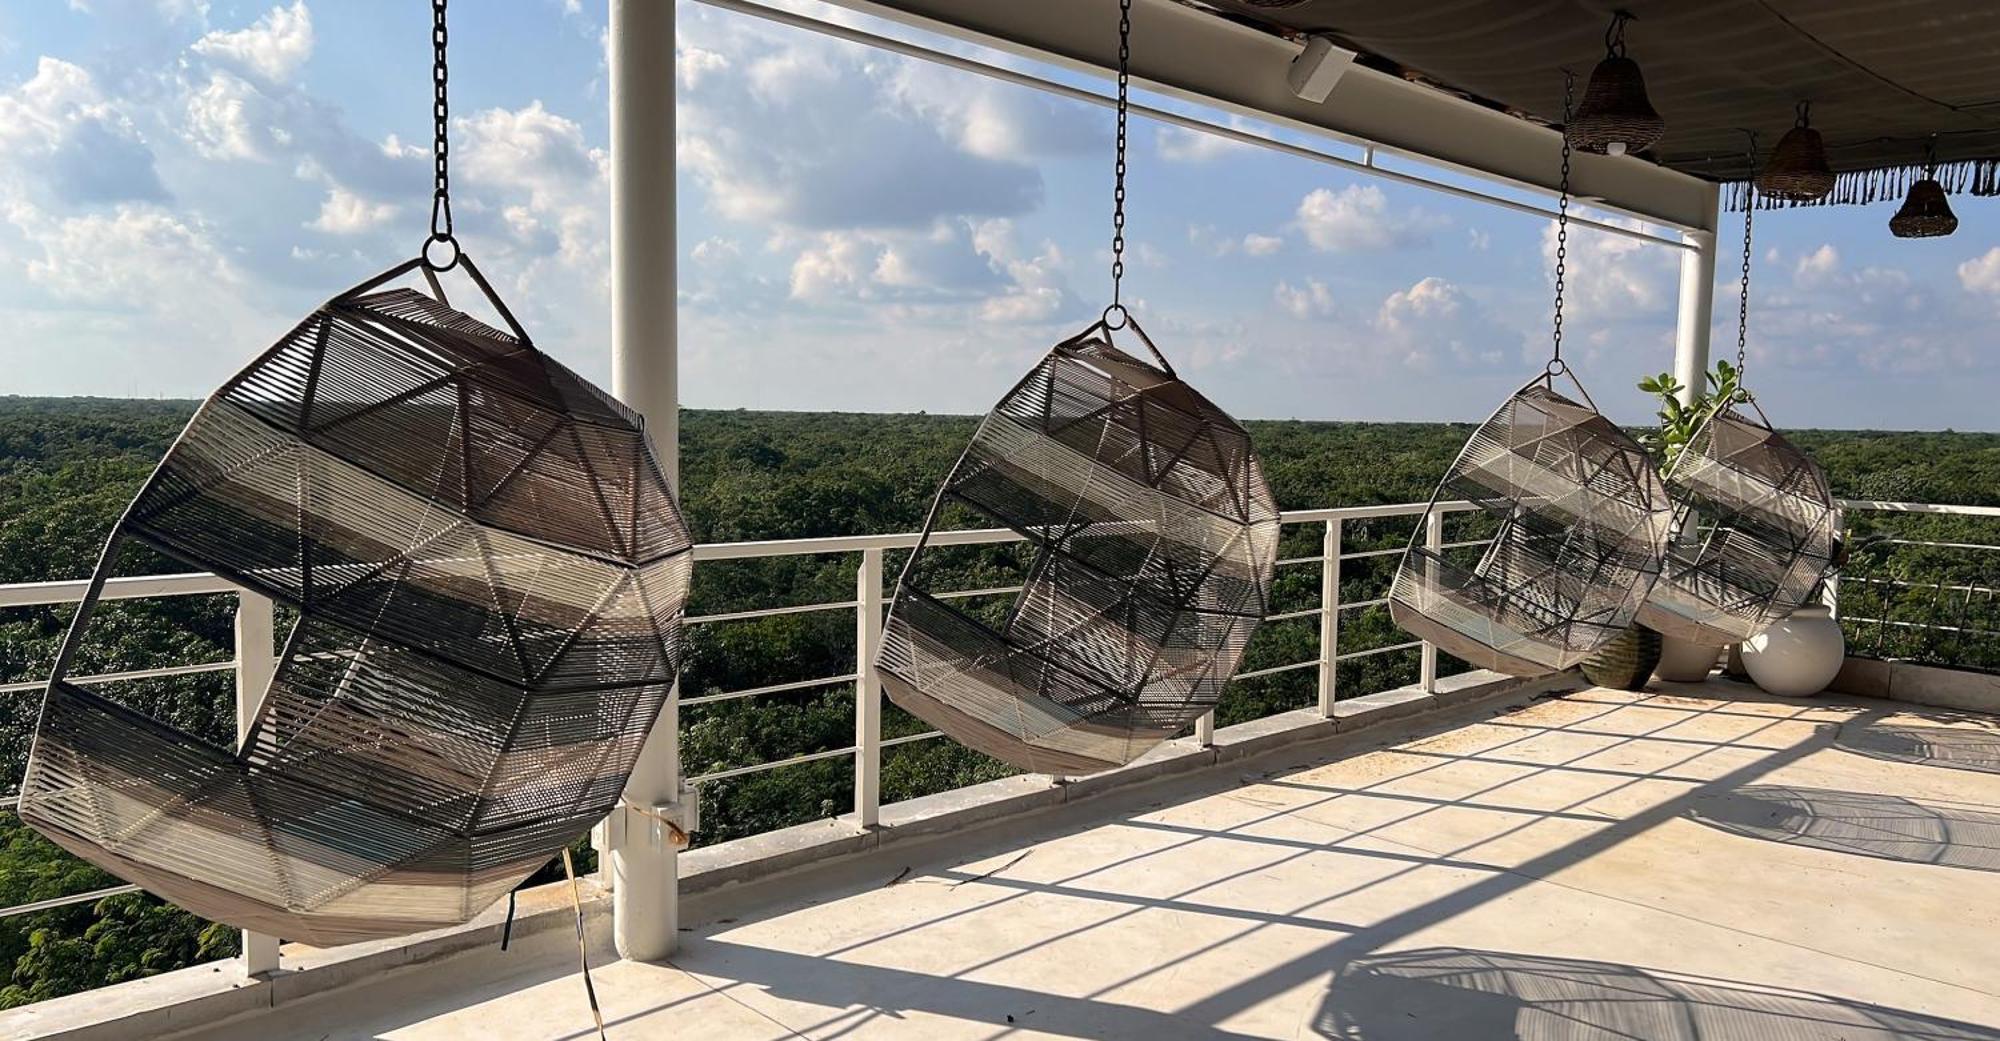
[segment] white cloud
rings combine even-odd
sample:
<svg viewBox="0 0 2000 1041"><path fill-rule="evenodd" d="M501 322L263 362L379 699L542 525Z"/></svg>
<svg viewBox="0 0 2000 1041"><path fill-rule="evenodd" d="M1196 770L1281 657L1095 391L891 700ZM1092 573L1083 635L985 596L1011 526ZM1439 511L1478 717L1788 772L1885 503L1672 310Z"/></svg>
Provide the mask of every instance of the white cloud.
<svg viewBox="0 0 2000 1041"><path fill-rule="evenodd" d="M740 247L736 240L712 236L696 244L690 252L691 259L704 264L715 264L737 259L741 253Z"/></svg>
<svg viewBox="0 0 2000 1041"><path fill-rule="evenodd" d="M1491 238L1490 233L1482 229L1474 228L1468 228L1468 248L1474 251L1481 252L1487 251L1491 245Z"/></svg>
<svg viewBox="0 0 2000 1041"><path fill-rule="evenodd" d="M1249 233L1242 239L1243 252L1251 256L1268 256L1282 249L1283 241L1281 237L1254 233Z"/></svg>
<svg viewBox="0 0 2000 1041"><path fill-rule="evenodd" d="M1436 219L1413 209L1400 215L1390 213L1387 197L1380 188L1372 185L1351 185L1337 192L1325 188L1315 189L1303 198L1296 211L1296 225L1314 248L1323 251L1371 251L1423 244Z"/></svg>
<svg viewBox="0 0 2000 1041"><path fill-rule="evenodd" d="M1629 237L1573 224L1568 235L1565 286L1565 316L1601 322L1620 321L1663 313L1677 297L1679 263L1675 251ZM1544 227L1541 253L1547 279L1553 283L1558 230L1553 221ZM1597 218L1613 224L1637 228L1639 222L1605 214Z"/></svg>
<svg viewBox="0 0 2000 1041"><path fill-rule="evenodd" d="M1280 308L1294 317L1300 319L1331 316L1336 308L1331 290L1323 282L1308 278L1301 286L1295 287L1286 281L1281 281L1274 287L1273 298Z"/></svg>
<svg viewBox="0 0 2000 1041"><path fill-rule="evenodd" d="M513 207L508 222L516 248L533 257L553 250L556 260L573 267L600 268L608 255L606 152L587 145L579 124L547 110L538 100L521 109L487 109L456 123L455 171L484 198L503 207Z"/></svg>
<svg viewBox="0 0 2000 1041"><path fill-rule="evenodd" d="M1981 256L1964 261L1957 268L1957 274L1961 285L1967 292L2000 296L2000 247L1994 247Z"/></svg>
<svg viewBox="0 0 2000 1041"><path fill-rule="evenodd" d="M1496 324L1459 286L1440 276L1427 276L1407 288L1391 292L1381 303L1374 321L1378 351L1393 362L1409 368L1431 369L1447 359L1459 368L1500 366L1509 353L1501 346L1512 338L1497 331Z"/></svg>
<svg viewBox="0 0 2000 1041"><path fill-rule="evenodd" d="M724 54L694 46L684 46L677 49L676 60L676 70L682 87L691 90L699 89L705 79L713 75L719 75L730 68L730 62Z"/></svg>
<svg viewBox="0 0 2000 1041"><path fill-rule="evenodd" d="M1840 257L1835 247L1830 243L1821 245L1814 251L1801 257L1797 262L1794 269L1794 278L1802 283L1825 278L1835 273L1840 267Z"/></svg>
<svg viewBox="0 0 2000 1041"><path fill-rule="evenodd" d="M164 200L167 194L157 175L153 152L129 117L107 101L91 75L80 66L47 56L39 58L35 75L12 91L0 93L0 169L15 173L17 190L58 203L96 203Z"/></svg>
<svg viewBox="0 0 2000 1041"><path fill-rule="evenodd" d="M250 83L227 72L214 71L204 85L189 92L186 99L184 134L202 157L224 160L257 160L265 157L266 143L270 138L268 126L258 118L265 108L263 98Z"/></svg>
<svg viewBox="0 0 2000 1041"><path fill-rule="evenodd" d="M398 207L393 204L369 200L338 186L333 186L322 203L318 216L305 225L309 228L331 234L353 235L374 229L397 215Z"/></svg>
<svg viewBox="0 0 2000 1041"><path fill-rule="evenodd" d="M1192 130L1172 125L1157 128L1155 146L1162 158L1172 162L1203 163L1242 152L1248 147L1237 141L1215 134Z"/></svg>
<svg viewBox="0 0 2000 1041"><path fill-rule="evenodd" d="M291 7L274 7L250 27L238 30L210 32L192 45L191 50L219 63L274 83L288 81L311 56L315 44L311 16L304 0L297 0Z"/></svg>
<svg viewBox="0 0 2000 1041"><path fill-rule="evenodd" d="M152 207L120 206L111 212L56 219L19 204L8 207L4 216L43 254L26 262L27 279L63 299L90 302L137 302L142 306L170 306L178 302L198 307L213 295L214 283L229 285L241 279L205 230Z"/></svg>

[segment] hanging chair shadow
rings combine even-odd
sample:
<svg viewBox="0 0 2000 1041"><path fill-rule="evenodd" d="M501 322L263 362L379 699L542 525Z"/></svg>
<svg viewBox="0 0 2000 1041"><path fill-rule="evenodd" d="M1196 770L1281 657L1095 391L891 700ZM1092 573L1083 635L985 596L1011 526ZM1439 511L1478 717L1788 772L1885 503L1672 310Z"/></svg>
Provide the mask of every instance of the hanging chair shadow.
<svg viewBox="0 0 2000 1041"><path fill-rule="evenodd" d="M1663 488L1643 448L1587 402L1581 404L1555 391L1552 377L1538 377L1511 396L1473 433L1439 485L1408 546L1391 586L1390 609L1397 626L1474 666L1527 678L1576 666L1630 625L1658 573L1672 518ZM1495 535L1474 563L1422 544L1431 515L1452 500L1468 500L1494 520Z"/></svg>
<svg viewBox="0 0 2000 1041"><path fill-rule="evenodd" d="M877 662L880 680L894 702L968 746L1028 771L1075 775L1123 765L1178 733L1214 707L1266 611L1278 540L1278 511L1246 432L1231 418L1176 376L1134 322L1131 327L1159 364L1143 361L1115 347L1110 329L1102 321L1053 349L985 418L942 488L894 595ZM940 548L939 516L954 504L1013 530L1029 544L1025 580L1002 620L967 610L948 593L964 583Z"/></svg>
<svg viewBox="0 0 2000 1041"><path fill-rule="evenodd" d="M635 414L534 347L468 258L457 259L509 329L503 332L449 306L432 269L412 260L330 300L204 402L117 525L56 661L23 784L20 816L62 847L205 918L323 946L462 923L522 881L615 806L641 744L668 696L680 656L691 561L689 533ZM122 544L130 541L274 599L299 615L241 746L213 745L64 678ZM383 286L415 273L424 275L432 293Z"/></svg>
<svg viewBox="0 0 2000 1041"><path fill-rule="evenodd" d="M1753 401L1754 417L1732 408L1720 409L1699 428L1665 474L1665 485L1677 504L1679 537L1672 543L1660 579L1639 614L1640 622L1669 636L1709 645L1736 643L1757 636L1804 604L1835 564L1843 513L1821 469L1808 455L1776 431Z"/></svg>

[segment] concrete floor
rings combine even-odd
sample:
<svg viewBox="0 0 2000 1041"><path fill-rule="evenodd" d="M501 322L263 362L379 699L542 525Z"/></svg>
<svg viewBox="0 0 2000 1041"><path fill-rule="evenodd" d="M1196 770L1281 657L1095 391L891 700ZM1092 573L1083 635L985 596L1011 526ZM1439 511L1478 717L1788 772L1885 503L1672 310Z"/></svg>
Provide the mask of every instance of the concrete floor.
<svg viewBox="0 0 2000 1041"><path fill-rule="evenodd" d="M1196 786L1157 787L1056 832L1045 819L941 847L898 879L880 866L788 884L779 904L709 907L671 965L602 964L594 977L612 1039L1330 1037L1356 1039L2000 1039L2000 719L1857 700L1781 701L1720 681L1640 695L1590 689L1379 751ZM593 1033L573 960L475 984L440 973L328 997L225 1032L224 1038L588 1039Z"/></svg>

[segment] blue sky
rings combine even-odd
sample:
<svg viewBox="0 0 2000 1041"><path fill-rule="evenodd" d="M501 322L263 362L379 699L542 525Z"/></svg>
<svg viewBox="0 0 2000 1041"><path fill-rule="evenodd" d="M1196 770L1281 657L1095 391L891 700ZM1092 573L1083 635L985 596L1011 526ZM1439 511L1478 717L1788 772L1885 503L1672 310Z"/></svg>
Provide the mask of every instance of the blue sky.
<svg viewBox="0 0 2000 1041"><path fill-rule="evenodd" d="M0 10L0 393L201 396L328 295L411 253L423 235L429 185L428 6L416 1L34 0ZM1098 108L684 2L678 51L682 395L694 407L980 412L1054 341L1086 324L1107 301L1110 114ZM1160 347L1219 403L1246 418L1475 420L1546 354L1552 228L1544 220L1135 120L1126 295ZM1779 423L1845 427L1997 429L2000 200L1955 198L1962 229L1947 240L1896 241L1884 228L1894 204L1760 213L1752 296L1751 381ZM604 5L598 0L460 4L452 20L455 208L462 237L543 347L597 379L609 372ZM1632 382L1670 365L1678 254L1583 228L1573 232L1569 353L1599 404L1628 421L1650 411ZM1734 351L1736 215L1726 216L1715 351ZM900 33L800 0L793 6Z"/></svg>

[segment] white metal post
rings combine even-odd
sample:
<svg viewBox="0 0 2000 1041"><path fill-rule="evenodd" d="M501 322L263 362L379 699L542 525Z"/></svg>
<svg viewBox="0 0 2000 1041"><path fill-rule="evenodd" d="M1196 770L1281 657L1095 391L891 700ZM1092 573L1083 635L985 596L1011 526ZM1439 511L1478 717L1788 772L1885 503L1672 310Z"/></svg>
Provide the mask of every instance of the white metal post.
<svg viewBox="0 0 2000 1041"><path fill-rule="evenodd" d="M1195 743L1200 747L1206 748L1214 745L1215 712L1211 709L1197 720L1195 725L1194 736Z"/></svg>
<svg viewBox="0 0 2000 1041"><path fill-rule="evenodd" d="M1426 693L1434 693L1436 689L1437 671L1437 647L1429 641L1424 641L1421 650L1420 681L1421 689ZM1433 555L1441 555L1443 543L1443 513L1433 509L1426 515L1426 546Z"/></svg>
<svg viewBox="0 0 2000 1041"><path fill-rule="evenodd" d="M883 633L883 551L877 547L863 550L857 574L857 621L854 802L857 821L864 828L875 826L879 820L881 752L881 694L875 671L875 658Z"/></svg>
<svg viewBox="0 0 2000 1041"><path fill-rule="evenodd" d="M1683 386L1681 400L1684 405L1692 404L1695 395L1703 391L1709 363L1710 339L1716 266L1716 235L1714 230L1720 199L1719 188L1710 185L1710 230L1683 231L1682 241L1691 248L1681 251L1674 376Z"/></svg>
<svg viewBox="0 0 2000 1041"><path fill-rule="evenodd" d="M609 58L612 297L612 393L644 416L653 447L669 482L678 487L678 435L675 180L675 4L669 0L609 0ZM678 929L676 846L658 827L623 808L607 830L613 894L615 944L623 958L658 961L674 952ZM626 786L625 801L641 807L661 807L682 799L677 690L670 698L643 747Z"/></svg>
<svg viewBox="0 0 2000 1041"><path fill-rule="evenodd" d="M1322 547L1322 578L1320 598L1321 606L1319 638L1318 687L1318 710L1324 718L1333 718L1337 693L1337 665L1339 630L1342 536L1343 521L1336 518L1325 522Z"/></svg>
<svg viewBox="0 0 2000 1041"><path fill-rule="evenodd" d="M252 591L239 592L234 625L236 664L236 713L238 746L248 738L262 699L276 671L274 604L271 600ZM241 936L241 961L245 975L254 976L275 972L279 966L279 938L245 929Z"/></svg>

